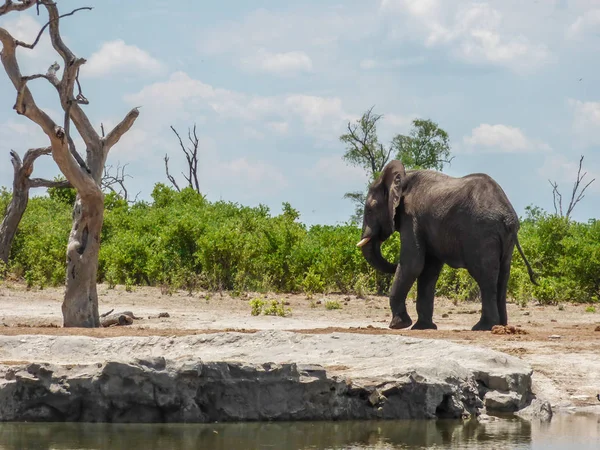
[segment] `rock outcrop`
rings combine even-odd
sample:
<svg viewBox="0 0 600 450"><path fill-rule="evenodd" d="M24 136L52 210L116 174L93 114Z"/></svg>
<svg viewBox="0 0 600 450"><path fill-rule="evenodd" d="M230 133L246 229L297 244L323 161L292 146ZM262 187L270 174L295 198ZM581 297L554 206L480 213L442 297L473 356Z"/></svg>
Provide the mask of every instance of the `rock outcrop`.
<svg viewBox="0 0 600 450"><path fill-rule="evenodd" d="M54 337L51 347L62 350L58 361L52 361L50 349L46 354L49 362L16 363L17 357L41 351L35 344L41 336L0 337L0 361L12 355L13 363L0 364L0 421L164 422L264 421L303 420L462 418L483 413L517 411L531 402L531 369L519 360L503 354L447 342L413 339L396 336L357 336L307 335L298 337L286 332L264 332L253 334L227 333L177 338L110 338L105 339ZM354 354L354 366L341 366L337 357L323 358L322 351L333 342L343 352ZM339 363L329 370L315 363L316 359ZM363 346L372 350L359 359L355 348ZM222 360L210 361L200 355L215 355L222 354ZM211 352L202 345L202 340L213 344ZM392 348L398 356L380 354ZM428 356L437 345L438 358ZM275 336L279 344L265 347ZM299 362L284 362L282 355ZM170 359L155 355L158 349ZM65 363L69 356L77 363ZM87 364L79 361L84 353Z"/></svg>

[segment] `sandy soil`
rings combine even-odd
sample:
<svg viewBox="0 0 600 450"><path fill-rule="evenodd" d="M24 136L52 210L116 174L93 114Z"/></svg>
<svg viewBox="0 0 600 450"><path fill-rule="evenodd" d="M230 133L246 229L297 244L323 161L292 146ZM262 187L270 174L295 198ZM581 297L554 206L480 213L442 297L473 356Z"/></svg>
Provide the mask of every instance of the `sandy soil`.
<svg viewBox="0 0 600 450"><path fill-rule="evenodd" d="M586 312L586 305L565 304L562 310L555 306L540 306L531 304L524 308L513 304L508 306L509 323L516 326L523 334L498 335L487 332L473 332L469 329L478 321L480 310L480 303L462 303L455 305L446 299L437 299L434 318L439 330L417 331L387 329L390 316L387 297L370 297L366 299L342 295L318 295L310 301L303 295L244 295L235 299L227 295L196 293L191 296L184 292L163 296L158 288L135 288L133 292L126 292L122 285L113 290L103 285L99 287L101 314L113 309L117 312L130 310L140 318L130 326L88 330L61 328L62 289L27 290L21 284L5 283L0 285L0 335L42 334L47 335L83 335L97 337L128 336L175 336L226 331L251 332L270 329L287 330L302 333L325 333L340 332L370 334L396 334L414 337L447 340L501 351L520 358L530 364L534 370L534 388L556 406L567 407L599 406L596 396L600 391L600 306L597 312ZM256 297L285 301L292 313L286 317L264 316L251 316L249 300ZM324 305L328 300L339 302L341 309L327 310ZM409 312L416 321L415 303L409 300ZM169 318L157 318L160 312L169 312Z"/></svg>

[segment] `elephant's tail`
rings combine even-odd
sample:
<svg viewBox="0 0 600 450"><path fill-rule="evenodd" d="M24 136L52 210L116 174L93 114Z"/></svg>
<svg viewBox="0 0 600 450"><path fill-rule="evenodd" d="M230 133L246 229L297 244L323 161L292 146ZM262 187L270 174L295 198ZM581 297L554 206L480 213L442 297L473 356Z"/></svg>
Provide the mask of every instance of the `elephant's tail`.
<svg viewBox="0 0 600 450"><path fill-rule="evenodd" d="M518 237L516 235L516 245L518 250L526 265L529 275L531 281L534 285L539 286L536 280L536 277L528 261L525 256L519 243Z"/></svg>

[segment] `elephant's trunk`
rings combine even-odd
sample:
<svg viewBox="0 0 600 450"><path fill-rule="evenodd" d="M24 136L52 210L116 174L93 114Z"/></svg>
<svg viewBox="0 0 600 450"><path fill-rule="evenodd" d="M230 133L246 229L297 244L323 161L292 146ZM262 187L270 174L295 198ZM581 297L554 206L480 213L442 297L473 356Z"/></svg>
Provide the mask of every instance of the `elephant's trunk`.
<svg viewBox="0 0 600 450"><path fill-rule="evenodd" d="M368 263L377 270L385 273L392 274L396 273L396 265L389 262L382 256L381 251L381 241L376 238L372 238L365 244L361 248L363 254Z"/></svg>

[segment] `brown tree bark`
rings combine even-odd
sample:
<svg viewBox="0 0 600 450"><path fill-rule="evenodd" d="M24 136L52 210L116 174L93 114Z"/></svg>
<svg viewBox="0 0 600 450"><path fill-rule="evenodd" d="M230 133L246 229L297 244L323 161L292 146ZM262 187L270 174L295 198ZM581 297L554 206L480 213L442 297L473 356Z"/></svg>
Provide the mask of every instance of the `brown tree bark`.
<svg viewBox="0 0 600 450"><path fill-rule="evenodd" d="M62 307L64 327L100 327L96 285L98 257L104 209L103 194L100 187L100 177L109 151L130 128L140 113L135 107L106 137L101 137L96 131L81 107L89 103L82 93L78 78L80 68L87 60L75 56L62 40L59 27L61 17L69 16L87 7L79 8L60 17L55 1L49 0L23 0L17 3L6 0L4 6L0 6L0 16L14 10L21 11L38 4L46 8L50 19L42 29L33 44L27 44L15 39L4 29L0 27L0 41L3 46L1 63L18 93L14 109L40 126L50 140L53 158L66 178L78 193L73 215L73 224L67 248L67 270L65 295ZM34 48L45 28L48 28L53 47L62 59L64 68L60 81L56 75L56 68L52 68L45 74L22 77L16 57L16 47ZM43 78L56 88L65 116L64 124L60 127L36 104L26 83ZM78 153L69 132L71 120L76 127L86 146L86 163ZM73 93L76 84L78 89L78 94Z"/></svg>
<svg viewBox="0 0 600 450"><path fill-rule="evenodd" d="M30 188L41 187L71 187L68 182L58 182L41 179L30 179L32 173L35 160L40 156L50 154L52 150L49 146L45 148L31 149L26 152L23 161L15 151L10 151L14 172L12 198L8 206L3 220L0 226L0 260L6 264L8 262L13 240L20 222L28 204Z"/></svg>

